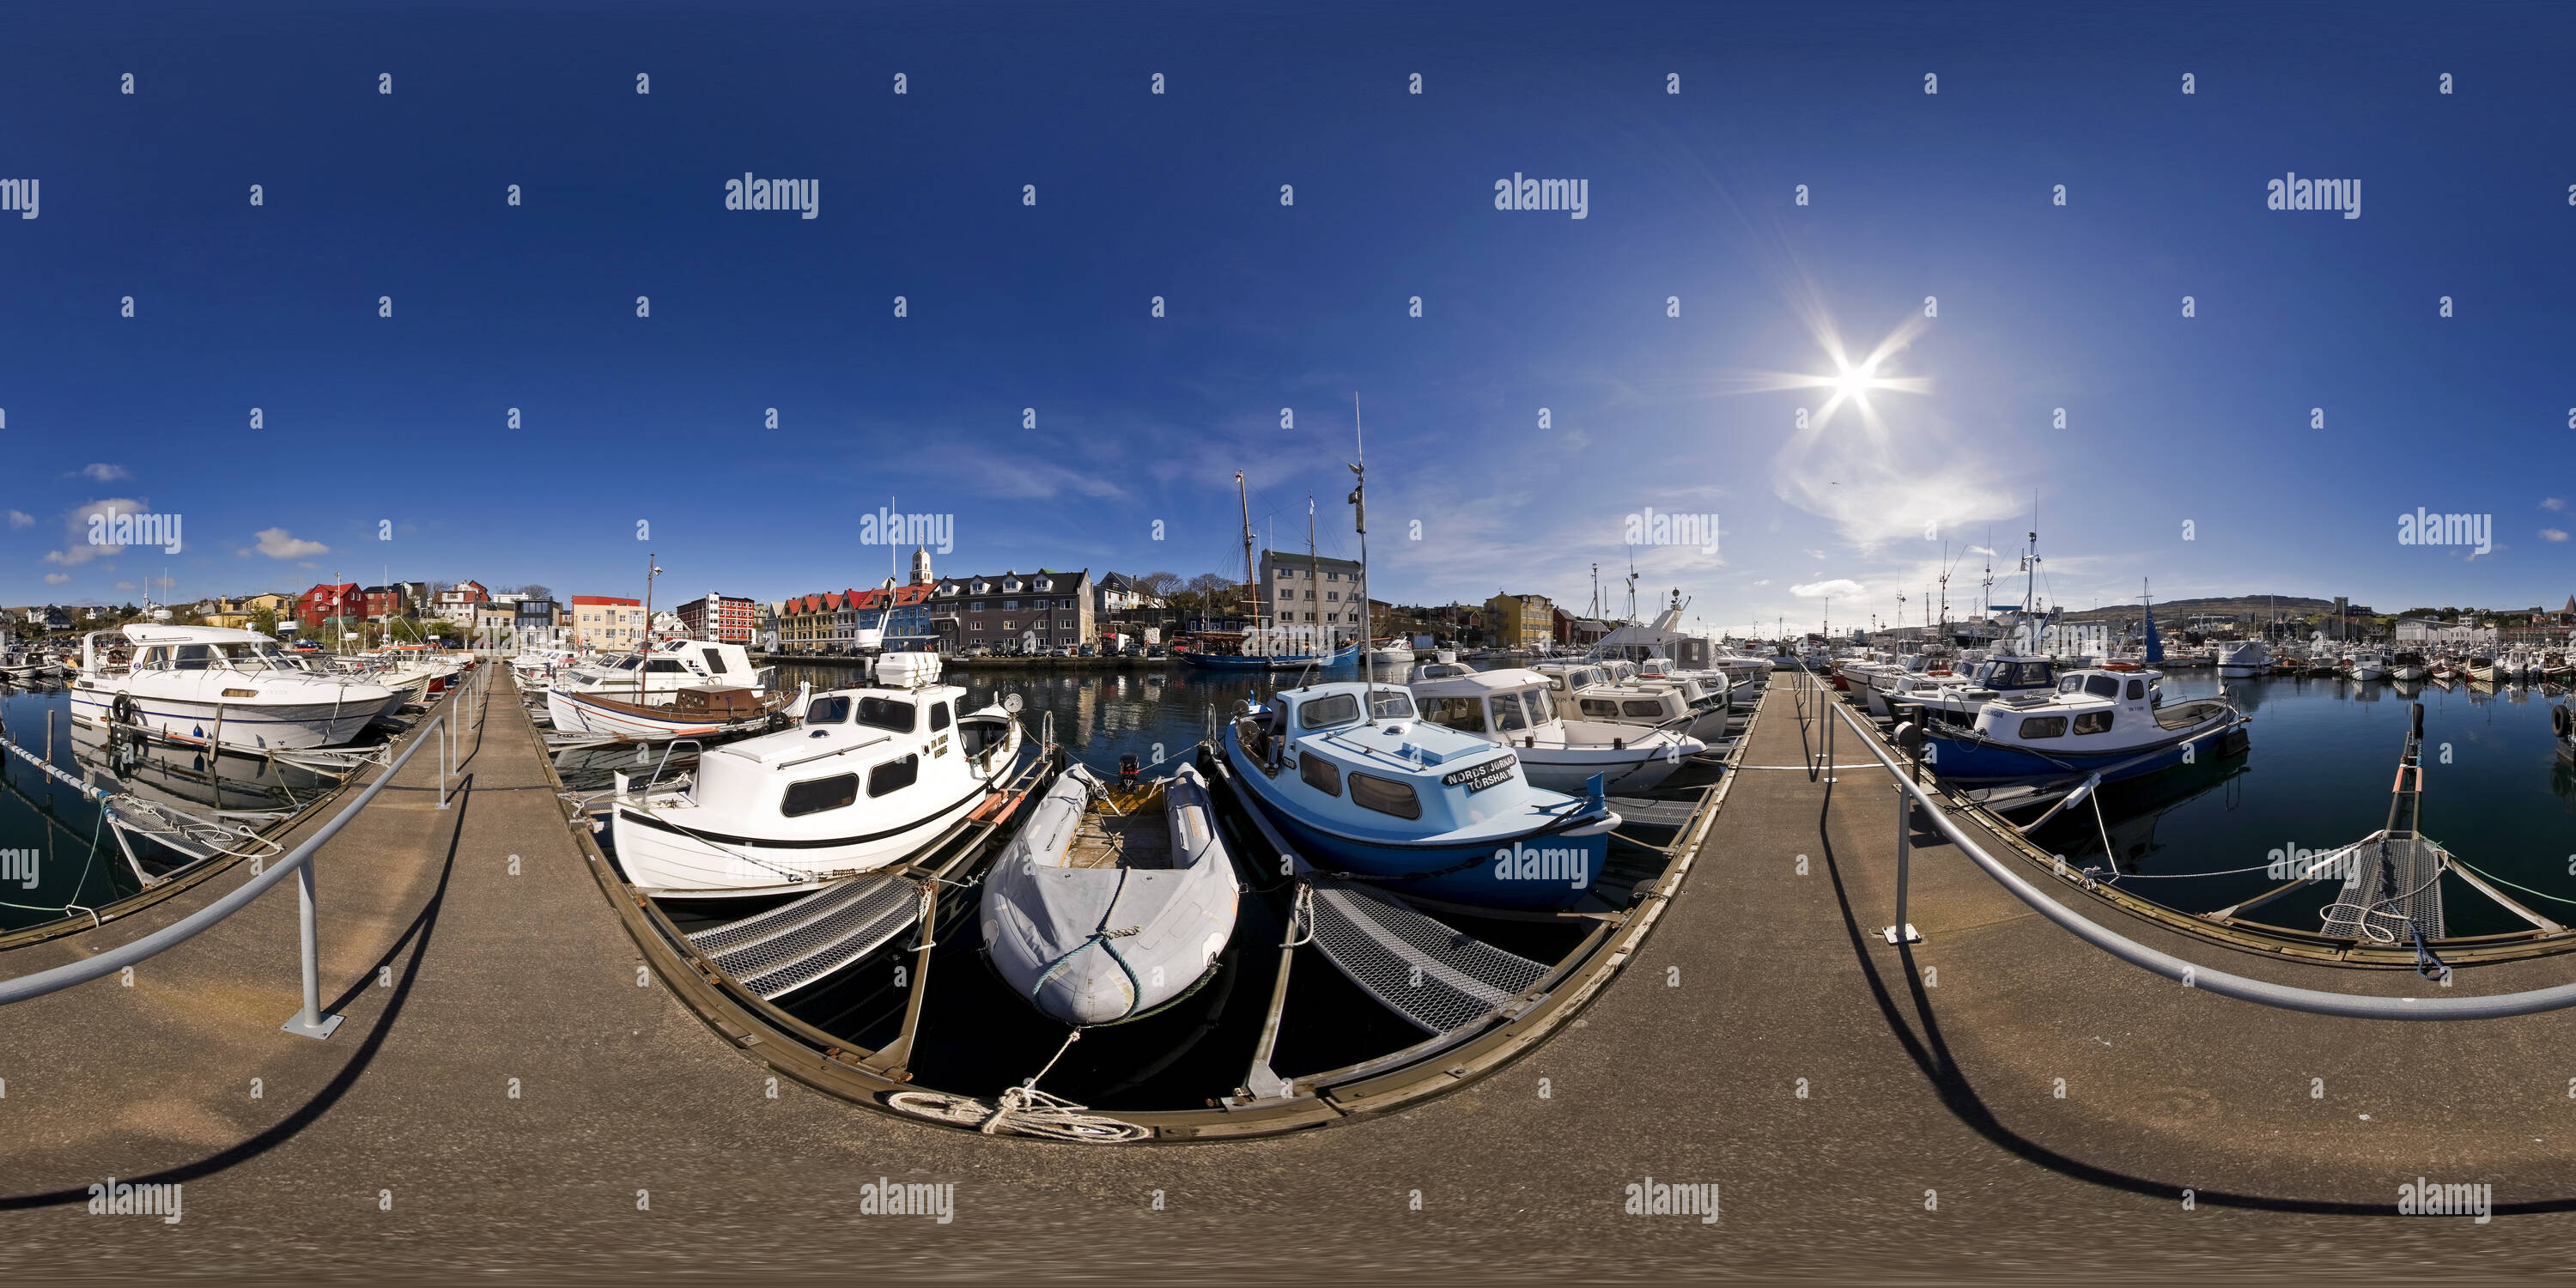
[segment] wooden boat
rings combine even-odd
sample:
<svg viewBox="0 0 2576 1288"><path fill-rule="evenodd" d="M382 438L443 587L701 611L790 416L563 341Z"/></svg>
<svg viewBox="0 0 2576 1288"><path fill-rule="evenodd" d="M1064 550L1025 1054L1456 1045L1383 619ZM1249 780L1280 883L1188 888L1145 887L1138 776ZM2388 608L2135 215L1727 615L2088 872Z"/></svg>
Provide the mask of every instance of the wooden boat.
<svg viewBox="0 0 2576 1288"><path fill-rule="evenodd" d="M986 954L1001 978L1040 1011L1077 1027L1115 1023L1145 1014L1187 993L1212 969L1231 937L1237 915L1238 881L1203 779L1187 764L1168 777L1142 783L1106 784L1077 764L1058 776L984 879L980 908Z"/></svg>
<svg viewBox="0 0 2576 1288"><path fill-rule="evenodd" d="M647 704L611 697L602 692L566 693L556 710L568 709L579 716L578 729L565 731L652 741L719 736L790 723L802 717L812 688L806 683L795 694L779 693L764 694L748 688L690 688L673 691L669 703Z"/></svg>

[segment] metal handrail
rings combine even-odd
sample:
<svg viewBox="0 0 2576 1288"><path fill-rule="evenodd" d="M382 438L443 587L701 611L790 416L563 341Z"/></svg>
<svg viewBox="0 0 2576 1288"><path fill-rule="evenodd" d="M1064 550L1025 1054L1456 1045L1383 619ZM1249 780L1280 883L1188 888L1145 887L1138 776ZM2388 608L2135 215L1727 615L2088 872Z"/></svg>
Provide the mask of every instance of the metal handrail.
<svg viewBox="0 0 2576 1288"><path fill-rule="evenodd" d="M2286 986L2203 967L2140 944L2084 917L2054 899L1981 848L1860 726L1849 710L1836 703L1837 712L1861 734L1864 745L1913 800L1921 804L1935 827L2000 885L2050 921L2115 958L2196 989L2280 1009L2367 1019L2414 1021L2450 1021L2502 1018L2576 1007L2576 983L2484 997L2374 997Z"/></svg>
<svg viewBox="0 0 2576 1288"><path fill-rule="evenodd" d="M289 854L228 893L180 921L96 956L0 983L0 1006L33 999L113 974L189 940L246 906L292 873L299 874L304 971L304 1009L284 1026L290 1031L323 1038L336 1026L340 1017L319 1014L315 909L310 862L314 855L373 799L423 746L435 743L442 748L441 807L448 794L445 780L453 750L452 739L429 737L449 723L444 711L416 730L410 745L359 796Z"/></svg>

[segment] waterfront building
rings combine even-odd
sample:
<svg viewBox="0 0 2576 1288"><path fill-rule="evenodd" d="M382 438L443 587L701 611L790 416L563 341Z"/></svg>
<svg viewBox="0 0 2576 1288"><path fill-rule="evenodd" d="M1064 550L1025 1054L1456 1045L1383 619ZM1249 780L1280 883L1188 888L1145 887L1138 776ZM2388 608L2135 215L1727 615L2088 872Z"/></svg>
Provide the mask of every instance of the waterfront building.
<svg viewBox="0 0 2576 1288"><path fill-rule="evenodd" d="M755 624L754 602L748 598L725 596L711 590L707 595L680 605L674 611L691 638L749 645L753 641Z"/></svg>
<svg viewBox="0 0 2576 1288"><path fill-rule="evenodd" d="M477 582L468 580L457 583L435 595L437 616L471 627L475 620L475 606L490 599L489 591Z"/></svg>
<svg viewBox="0 0 2576 1288"><path fill-rule="evenodd" d="M1312 638L1327 647L1338 647L1360 633L1366 592L1361 565L1353 561L1273 550L1263 552L1259 571L1264 619L1290 632L1292 638Z"/></svg>
<svg viewBox="0 0 2576 1288"><path fill-rule="evenodd" d="M995 649L1052 648L1094 644L1095 610L1094 584L1087 569L1068 573L1042 569L1025 575L1008 569L1003 574L937 578L930 586L925 612L931 628L954 650L983 646Z"/></svg>
<svg viewBox="0 0 2576 1288"><path fill-rule="evenodd" d="M633 649L642 642L644 618L641 600L628 598L575 595L570 602L572 647L608 651Z"/></svg>
<svg viewBox="0 0 2576 1288"><path fill-rule="evenodd" d="M325 622L337 618L354 618L363 615L363 598L357 583L317 584L298 597L295 613L297 619L307 632L319 631Z"/></svg>
<svg viewBox="0 0 2576 1288"><path fill-rule="evenodd" d="M1486 602L1485 607L1492 643L1499 648L1545 649L1552 641L1553 605L1544 595L1501 593Z"/></svg>

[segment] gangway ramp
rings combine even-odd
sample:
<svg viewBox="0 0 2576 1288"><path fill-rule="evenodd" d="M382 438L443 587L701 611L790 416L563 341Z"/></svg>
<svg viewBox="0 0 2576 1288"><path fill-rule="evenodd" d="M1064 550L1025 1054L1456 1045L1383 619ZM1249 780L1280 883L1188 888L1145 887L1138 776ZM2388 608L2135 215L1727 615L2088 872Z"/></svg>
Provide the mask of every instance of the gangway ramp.
<svg viewBox="0 0 2576 1288"><path fill-rule="evenodd" d="M1447 1035L1486 1019L1538 984L1550 968L1483 942L1367 885L1318 873L1308 878L1314 890L1314 943L1343 974L1382 1004L1431 1035Z"/></svg>
<svg viewBox="0 0 2576 1288"><path fill-rule="evenodd" d="M875 875L850 879L761 913L687 936L691 944L718 966L764 1000L773 1000L813 983L880 949L916 921L921 903L921 883L905 876Z"/></svg>

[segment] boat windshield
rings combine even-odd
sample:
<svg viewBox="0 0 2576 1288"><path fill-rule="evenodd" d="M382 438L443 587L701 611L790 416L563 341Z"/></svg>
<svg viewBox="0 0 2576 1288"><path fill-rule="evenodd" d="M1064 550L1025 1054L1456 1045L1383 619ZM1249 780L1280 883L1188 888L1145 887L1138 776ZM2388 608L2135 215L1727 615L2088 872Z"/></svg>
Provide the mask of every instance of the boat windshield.
<svg viewBox="0 0 2576 1288"><path fill-rule="evenodd" d="M623 671L635 670L639 663L639 658L630 655L617 662L613 669Z"/></svg>
<svg viewBox="0 0 2576 1288"><path fill-rule="evenodd" d="M1356 722L1359 718L1359 708L1356 698L1348 694L1335 694L1298 704L1298 722L1301 729L1326 729Z"/></svg>
<svg viewBox="0 0 2576 1288"><path fill-rule="evenodd" d="M1533 725L1544 724L1556 718L1549 691L1539 688L1521 690L1523 702Z"/></svg>
<svg viewBox="0 0 2576 1288"><path fill-rule="evenodd" d="M1492 727L1497 732L1521 731L1528 727L1520 701L1520 694L1516 692L1498 692L1490 695L1489 704L1492 714Z"/></svg>
<svg viewBox="0 0 2576 1288"><path fill-rule="evenodd" d="M850 717L851 701L846 695L814 699L810 704L804 722L809 725L846 723Z"/></svg>
<svg viewBox="0 0 2576 1288"><path fill-rule="evenodd" d="M913 731L916 723L916 708L912 703L876 697L862 697L858 703L857 718L858 724L897 732L908 733Z"/></svg>
<svg viewBox="0 0 2576 1288"><path fill-rule="evenodd" d="M1415 718L1415 710L1409 693L1402 689L1370 689L1370 703L1372 715L1377 718L1402 720Z"/></svg>

